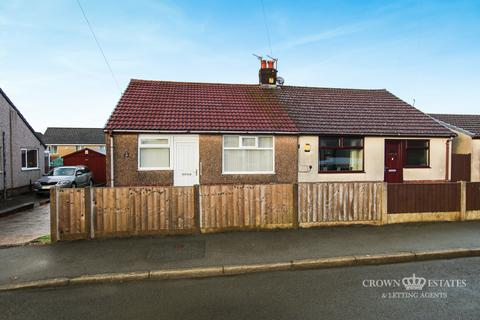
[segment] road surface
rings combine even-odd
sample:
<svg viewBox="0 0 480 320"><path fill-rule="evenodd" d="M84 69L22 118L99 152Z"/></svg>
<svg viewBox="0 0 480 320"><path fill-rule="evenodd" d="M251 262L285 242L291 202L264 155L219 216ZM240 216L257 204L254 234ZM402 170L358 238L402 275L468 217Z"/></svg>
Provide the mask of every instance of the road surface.
<svg viewBox="0 0 480 320"><path fill-rule="evenodd" d="M366 266L317 270L276 272L227 277L187 280L150 281L92 285L51 289L17 291L0 293L0 318L7 319L293 319L417 319L480 319L480 258L464 258L451 260L443 260L376 266ZM399 287L378 287L407 277L411 282L414 273L416 278L425 278L427 282L422 290L406 290L401 282Z"/></svg>

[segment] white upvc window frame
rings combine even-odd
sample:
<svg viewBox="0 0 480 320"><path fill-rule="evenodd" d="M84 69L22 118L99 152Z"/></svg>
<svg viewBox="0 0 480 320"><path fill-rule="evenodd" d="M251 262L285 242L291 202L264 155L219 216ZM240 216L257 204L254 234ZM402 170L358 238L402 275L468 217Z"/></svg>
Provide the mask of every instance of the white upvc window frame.
<svg viewBox="0 0 480 320"><path fill-rule="evenodd" d="M24 171L39 170L39 153L38 149L34 148L22 148L20 149L21 153L21 157L23 158L23 156L22 154L24 150L25 152L25 163L27 166L27 167L23 167L22 163L21 164L21 170ZM28 151L35 151L36 153L36 167L28 167L28 156ZM22 158L22 162L23 162L23 160Z"/></svg>
<svg viewBox="0 0 480 320"><path fill-rule="evenodd" d="M240 175L261 174L275 174L275 136L271 135L244 135L226 134L222 136L222 174L225 175L242 174ZM272 150L272 171L225 171L225 150ZM224 142L226 136L235 136L239 137L239 147L225 147L225 140ZM267 137L272 138L272 147L258 147L258 141L260 137ZM255 146L242 146L243 138L255 138Z"/></svg>
<svg viewBox="0 0 480 320"><path fill-rule="evenodd" d="M138 145L137 152L137 167L138 171L152 171L169 170L173 170L173 137L169 135L160 135L144 134L138 136L137 147ZM141 167L140 157L140 153L141 149L148 149L151 148L162 148L169 149L169 167ZM147 139L145 138L152 139L168 139L168 144L154 144L142 145L142 139Z"/></svg>

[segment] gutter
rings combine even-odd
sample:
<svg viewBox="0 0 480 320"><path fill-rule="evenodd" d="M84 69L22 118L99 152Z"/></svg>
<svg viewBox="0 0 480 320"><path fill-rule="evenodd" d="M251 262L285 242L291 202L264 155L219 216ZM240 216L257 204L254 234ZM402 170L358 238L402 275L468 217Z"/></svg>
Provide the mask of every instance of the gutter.
<svg viewBox="0 0 480 320"><path fill-rule="evenodd" d="M195 134L272 134L293 135L299 135L299 132L290 132L258 131L231 131L213 130L209 131L187 130L145 130L125 129L125 130L122 129L118 130L104 130L105 132L110 133L116 132L117 133L167 133L180 134L184 133Z"/></svg>

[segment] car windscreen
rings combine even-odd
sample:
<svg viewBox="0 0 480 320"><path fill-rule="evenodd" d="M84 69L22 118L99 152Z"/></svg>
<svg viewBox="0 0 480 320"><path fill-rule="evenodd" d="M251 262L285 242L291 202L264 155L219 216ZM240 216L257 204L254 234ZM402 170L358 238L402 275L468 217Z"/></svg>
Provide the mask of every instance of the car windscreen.
<svg viewBox="0 0 480 320"><path fill-rule="evenodd" d="M57 168L52 171L51 171L49 175L58 176L73 176L75 173L75 168Z"/></svg>

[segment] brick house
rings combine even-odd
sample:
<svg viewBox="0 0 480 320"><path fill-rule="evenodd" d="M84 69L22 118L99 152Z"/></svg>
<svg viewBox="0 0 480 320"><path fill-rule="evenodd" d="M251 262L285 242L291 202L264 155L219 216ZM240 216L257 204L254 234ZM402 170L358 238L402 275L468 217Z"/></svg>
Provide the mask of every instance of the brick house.
<svg viewBox="0 0 480 320"><path fill-rule="evenodd" d="M273 61L263 62L258 76L261 83L251 85L132 80L105 126L107 153L107 180L114 186L143 185L179 185L234 183L281 183L329 181L445 181L449 179L449 140L454 134L423 113L385 90L364 90L284 86L277 79Z"/></svg>

